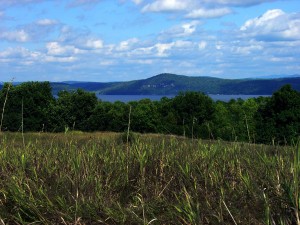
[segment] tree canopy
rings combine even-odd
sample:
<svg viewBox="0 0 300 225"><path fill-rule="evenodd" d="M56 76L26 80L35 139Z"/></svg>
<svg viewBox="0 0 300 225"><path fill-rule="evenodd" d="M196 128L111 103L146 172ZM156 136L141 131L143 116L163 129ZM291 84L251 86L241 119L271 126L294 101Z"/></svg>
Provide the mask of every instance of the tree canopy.
<svg viewBox="0 0 300 225"><path fill-rule="evenodd" d="M86 131L111 131L122 132L127 129L129 116L131 116L131 130L144 133L149 132L183 135L188 137L221 139L231 141L241 141L265 143L271 143L275 141L281 144L291 143L299 137L300 129L300 94L289 85L283 86L270 97L263 97L244 100L240 99L223 102L219 101L215 102L208 96L199 92L183 92L173 98L163 98L159 101L152 101L148 99L126 103L118 101L113 103L105 102L98 100L95 94L79 89L70 92L66 91L59 92L57 98L53 98L50 82L27 82L13 87L8 83L4 84L0 92L0 105L3 115L2 130L13 131L35 131L60 132L71 129Z"/></svg>

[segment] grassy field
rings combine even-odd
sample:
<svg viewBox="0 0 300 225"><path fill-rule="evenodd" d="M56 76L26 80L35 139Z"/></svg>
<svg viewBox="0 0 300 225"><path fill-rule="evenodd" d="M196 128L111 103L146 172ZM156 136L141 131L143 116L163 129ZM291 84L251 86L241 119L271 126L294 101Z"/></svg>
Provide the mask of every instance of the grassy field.
<svg viewBox="0 0 300 225"><path fill-rule="evenodd" d="M236 224L299 225L299 204L300 150L295 146L268 146L243 143L229 143L218 141L191 140L173 136L143 135L131 136L129 145L121 134L111 133L71 133L63 134L29 133L23 135L19 133L1 133L0 138L0 224Z"/></svg>

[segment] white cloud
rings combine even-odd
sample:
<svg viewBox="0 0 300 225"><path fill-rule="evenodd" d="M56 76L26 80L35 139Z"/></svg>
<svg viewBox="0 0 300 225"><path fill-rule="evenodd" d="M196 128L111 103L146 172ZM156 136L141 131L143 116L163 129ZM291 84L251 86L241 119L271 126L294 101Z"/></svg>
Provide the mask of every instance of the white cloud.
<svg viewBox="0 0 300 225"><path fill-rule="evenodd" d="M185 37L190 36L196 31L197 27L200 23L199 21L193 20L195 21L191 21L191 22L178 25L171 28L170 29L163 32L161 34L162 37L168 37L166 38L173 37Z"/></svg>
<svg viewBox="0 0 300 225"><path fill-rule="evenodd" d="M232 6L248 6L261 4L266 2L277 1L275 0L203 0L201 1L206 3L213 4L217 5L216 4Z"/></svg>
<svg viewBox="0 0 300 225"><path fill-rule="evenodd" d="M204 50L207 46L207 42L205 41L201 41L198 45L198 46L200 50Z"/></svg>
<svg viewBox="0 0 300 225"><path fill-rule="evenodd" d="M179 48L185 48L183 49L191 47L193 44L191 41L188 41L178 40L172 43L174 47Z"/></svg>
<svg viewBox="0 0 300 225"><path fill-rule="evenodd" d="M223 16L232 13L232 9L228 8L234 6L245 7L262 4L268 2L277 1L279 0L157 0L151 1L149 0L147 4L142 7L142 12L173 12L184 11L188 12L186 16L188 18L214 18ZM132 0L137 4L141 4L140 0ZM213 6L214 8L210 8Z"/></svg>
<svg viewBox="0 0 300 225"><path fill-rule="evenodd" d="M69 63L73 62L77 60L77 58L73 56L63 57L49 56L45 56L44 61L47 62L56 62L65 63Z"/></svg>
<svg viewBox="0 0 300 225"><path fill-rule="evenodd" d="M30 50L23 47L18 47L14 48L8 48L5 50L0 52L0 62L4 63L8 63L12 62L16 64L29 65L33 64L36 62L40 61L43 56L43 54L39 52L35 51L30 51Z"/></svg>
<svg viewBox="0 0 300 225"><path fill-rule="evenodd" d="M55 56L64 56L68 55L77 54L81 52L81 50L73 46L67 45L68 46L63 46L61 45L57 42L50 42L46 44L47 52L47 54Z"/></svg>
<svg viewBox="0 0 300 225"><path fill-rule="evenodd" d="M266 13L259 17L252 19L248 20L241 28L242 32L243 31L254 28L255 27L259 27L267 25L273 26L273 24L268 24L273 22L271 21L285 14L282 10L278 9L274 9L272 10L268 10Z"/></svg>
<svg viewBox="0 0 300 225"><path fill-rule="evenodd" d="M169 55L165 52L171 49L174 45L173 41L172 43L159 43L155 45L155 47L157 51L157 56L164 57Z"/></svg>
<svg viewBox="0 0 300 225"><path fill-rule="evenodd" d="M166 43L158 43L150 47L146 48L140 48L135 51L136 52L140 52L138 53L144 52L144 54L148 54L152 56L162 57L166 57L169 56L170 53L169 52L173 49L186 49L192 46L193 44L193 43L189 41L177 40L177 41Z"/></svg>
<svg viewBox="0 0 300 225"><path fill-rule="evenodd" d="M116 46L116 50L121 51L126 51L130 50L133 46L139 42L140 41L136 38L133 38L129 39L125 41L121 41L117 47Z"/></svg>
<svg viewBox="0 0 300 225"><path fill-rule="evenodd" d="M272 9L274 10L269 10L261 16L253 19L248 20L240 29L245 37L253 37L267 41L287 39L294 40L300 40L300 13L294 13L288 14L283 11L279 9Z"/></svg>
<svg viewBox="0 0 300 225"><path fill-rule="evenodd" d="M201 9L197 9L193 10L186 15L187 18L194 18L192 19L201 18L215 18L224 16L228 14L232 13L232 10L228 8L217 8L213 9L199 8Z"/></svg>
<svg viewBox="0 0 300 225"><path fill-rule="evenodd" d="M38 25L45 26L54 25L58 24L58 21L50 19L42 19L40 20L39 20L35 23Z"/></svg>
<svg viewBox="0 0 300 225"><path fill-rule="evenodd" d="M0 33L0 39L4 39L8 41L23 42L28 42L30 40L30 36L29 35L26 31L22 30L19 30L15 31L6 31L2 33Z"/></svg>
<svg viewBox="0 0 300 225"><path fill-rule="evenodd" d="M196 29L196 28L199 23L198 21L193 21L189 23L186 23L182 25L183 31L182 35L184 36L188 36L194 33Z"/></svg>
<svg viewBox="0 0 300 225"><path fill-rule="evenodd" d="M150 3L144 6L142 10L144 12L153 12L170 11L181 11L186 10L189 6L189 2L192 2L188 0L157 0L152 3Z"/></svg>
<svg viewBox="0 0 300 225"><path fill-rule="evenodd" d="M144 1L142 0L133 0L131 1L138 5L139 4L140 4Z"/></svg>
<svg viewBox="0 0 300 225"><path fill-rule="evenodd" d="M239 54L245 55L249 55L254 53L255 52L263 50L263 46L262 46L258 44L251 44L253 45L249 44L251 45L245 46L234 47L234 51Z"/></svg>
<svg viewBox="0 0 300 225"><path fill-rule="evenodd" d="M88 39L87 41L86 39L85 45L87 48L94 49L99 49L103 48L103 41L100 39Z"/></svg>

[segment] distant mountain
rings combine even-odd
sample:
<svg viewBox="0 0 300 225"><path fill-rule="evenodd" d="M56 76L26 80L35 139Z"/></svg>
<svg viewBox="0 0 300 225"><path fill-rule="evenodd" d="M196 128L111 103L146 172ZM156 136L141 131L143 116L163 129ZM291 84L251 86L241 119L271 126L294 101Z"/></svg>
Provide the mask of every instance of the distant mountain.
<svg viewBox="0 0 300 225"><path fill-rule="evenodd" d="M57 82L51 83L52 89L53 89L53 93L56 94L60 91L65 90L69 91L76 90L79 88L91 92L99 92L104 89L113 86L115 86L119 83L109 83L91 82L86 82L68 81L66 82Z"/></svg>
<svg viewBox="0 0 300 225"><path fill-rule="evenodd" d="M236 95L240 94L251 95L270 95L284 85L289 83L296 90L300 91L300 75L294 75L283 78L259 78L250 79L252 78L244 79L225 79L210 77L194 77L164 73L146 79L123 82L81 82L75 81L55 82L51 82L52 89L54 95L57 95L59 91L65 90L70 91L80 88L86 91L109 95L175 95L180 92L189 91L199 91L208 94L229 94ZM0 90L4 84L0 82ZM19 82L13 85L17 85L21 83Z"/></svg>
<svg viewBox="0 0 300 225"><path fill-rule="evenodd" d="M198 91L210 94L231 94L235 95L239 94L260 95L270 95L281 87L286 84L291 84L294 89L300 91L300 77L279 78L267 79L225 79L210 77L192 77L165 73L145 79L125 82L113 82L109 83L89 82L71 82L51 83L54 93L57 93L61 90L76 90L77 88L81 88L87 91L95 92L100 94L113 95L175 95L182 91Z"/></svg>

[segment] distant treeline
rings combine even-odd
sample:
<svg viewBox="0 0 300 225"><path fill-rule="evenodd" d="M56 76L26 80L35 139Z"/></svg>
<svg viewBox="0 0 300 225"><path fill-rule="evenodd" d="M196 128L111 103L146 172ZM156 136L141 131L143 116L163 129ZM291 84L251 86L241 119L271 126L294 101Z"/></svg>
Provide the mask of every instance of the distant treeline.
<svg viewBox="0 0 300 225"><path fill-rule="evenodd" d="M95 94L79 89L71 92L60 91L57 98L53 97L50 82L26 82L14 87L9 83L5 83L0 92L1 122L0 130L5 131L65 132L69 130L92 131L111 131L122 132L127 130L130 116L130 130L135 132L148 133L159 133L180 135L194 138L213 139L221 139L231 141L245 141L253 143L269 143L290 144L298 138L300 131L300 92L293 90L289 84L282 87L270 97L262 97L245 100L238 99L227 102L219 101L215 102L208 96L199 92L184 92L173 98L163 98L159 101L152 101L147 99L125 103L119 101L112 103L98 100Z"/></svg>

